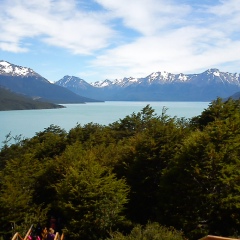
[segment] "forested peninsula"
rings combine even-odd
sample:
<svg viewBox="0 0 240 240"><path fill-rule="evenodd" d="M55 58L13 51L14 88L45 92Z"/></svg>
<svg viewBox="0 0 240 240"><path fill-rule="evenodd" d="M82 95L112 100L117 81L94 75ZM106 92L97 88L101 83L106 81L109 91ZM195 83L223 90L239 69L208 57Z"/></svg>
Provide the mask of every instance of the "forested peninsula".
<svg viewBox="0 0 240 240"><path fill-rule="evenodd" d="M11 91L0 86L0 111L13 110L20 110L39 109L46 109L63 108L63 106L52 103L39 101L31 99L31 98Z"/></svg>
<svg viewBox="0 0 240 240"><path fill-rule="evenodd" d="M240 231L240 101L230 99L226 101L217 98L198 116L188 119L167 116L167 109L163 108L162 113L158 116L149 104L139 112L129 115L107 126L91 123L84 125L77 125L68 132L58 126L52 125L28 139L19 139L13 144L9 144L10 136L6 139L0 153L0 236L11 236L13 230L9 228L9 223L14 223L14 230L24 234L31 224L44 226L48 226L50 218L56 219L56 231L63 232L67 239L80 240L130 240L149 239L181 240L186 239L195 240L208 235L214 235L238 238Z"/></svg>

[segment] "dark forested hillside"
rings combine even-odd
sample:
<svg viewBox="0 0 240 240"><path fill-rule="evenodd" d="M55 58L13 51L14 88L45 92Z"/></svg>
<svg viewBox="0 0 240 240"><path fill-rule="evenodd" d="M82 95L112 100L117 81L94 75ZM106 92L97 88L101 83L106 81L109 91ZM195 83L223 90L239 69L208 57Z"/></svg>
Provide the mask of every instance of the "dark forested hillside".
<svg viewBox="0 0 240 240"><path fill-rule="evenodd" d="M34 100L28 97L18 94L12 92L8 90L1 87L0 88L0 111L7 110L14 110L41 109L45 109L60 108L64 106L46 102L42 102Z"/></svg>
<svg viewBox="0 0 240 240"><path fill-rule="evenodd" d="M239 99L240 99L240 92L236 92L236 93L230 96L229 98L236 99L234 100Z"/></svg>
<svg viewBox="0 0 240 240"><path fill-rule="evenodd" d="M37 134L32 138L19 141L9 146L7 138L0 152L0 235L12 235L12 230L7 227L11 221L15 223L15 230L23 234L31 224L46 226L50 226L50 219L55 218L55 231L64 232L68 239L92 240L103 239L127 240L152 239L181 240L186 239L195 240L207 235L238 236L240 227L240 179L240 101L231 99L227 101L216 99L200 115L191 119L180 119L168 116L165 108L160 116L148 105L141 110L107 126L91 123L82 126L78 125L68 132L56 126L52 125Z"/></svg>

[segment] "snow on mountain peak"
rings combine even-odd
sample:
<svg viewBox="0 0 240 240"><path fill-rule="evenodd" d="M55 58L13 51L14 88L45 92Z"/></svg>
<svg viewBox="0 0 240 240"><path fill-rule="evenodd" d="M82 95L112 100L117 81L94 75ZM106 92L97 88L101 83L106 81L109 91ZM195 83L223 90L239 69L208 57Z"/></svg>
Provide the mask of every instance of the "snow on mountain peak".
<svg viewBox="0 0 240 240"><path fill-rule="evenodd" d="M180 73L178 77L179 80L183 82L187 81L188 79L189 78L185 75L181 73Z"/></svg>
<svg viewBox="0 0 240 240"><path fill-rule="evenodd" d="M154 79L158 77L159 76L159 72L154 72L151 74L151 78Z"/></svg>
<svg viewBox="0 0 240 240"><path fill-rule="evenodd" d="M214 68L210 69L209 69L205 72L210 75L212 74L216 76L219 76L220 74L220 73L219 69Z"/></svg>
<svg viewBox="0 0 240 240"><path fill-rule="evenodd" d="M9 67L11 64L5 61L0 61L0 65L7 67Z"/></svg>
<svg viewBox="0 0 240 240"><path fill-rule="evenodd" d="M64 78L59 81L65 82L64 83L64 85L68 85L69 83L73 83L77 84L81 83L82 79L78 78L78 77L66 75L67 76L62 77Z"/></svg>
<svg viewBox="0 0 240 240"><path fill-rule="evenodd" d="M159 78L163 79L167 79L169 74L168 72L164 71L162 72L153 72L149 77L149 79L154 80Z"/></svg>
<svg viewBox="0 0 240 240"><path fill-rule="evenodd" d="M111 81L107 80L103 80L105 81L101 82L101 87L105 87L110 85L111 83Z"/></svg>
<svg viewBox="0 0 240 240"><path fill-rule="evenodd" d="M219 71L215 71L214 70L213 75L219 77L220 76L220 72Z"/></svg>
<svg viewBox="0 0 240 240"><path fill-rule="evenodd" d="M107 78L106 80L93 82L89 84L92 85L94 87L102 88L105 87L109 86L113 83L109 80Z"/></svg>
<svg viewBox="0 0 240 240"><path fill-rule="evenodd" d="M31 69L23 67L15 67L14 71L16 74L17 75L21 75L25 76L30 73L34 73L33 72Z"/></svg>
<svg viewBox="0 0 240 240"><path fill-rule="evenodd" d="M10 63L4 61L0 61L0 70L1 72L10 73L13 71L13 68Z"/></svg>
<svg viewBox="0 0 240 240"><path fill-rule="evenodd" d="M131 78L127 79L131 82L138 82L138 78L129 77Z"/></svg>
<svg viewBox="0 0 240 240"><path fill-rule="evenodd" d="M166 71L161 71L163 72L154 72L147 77L148 81L150 84L154 82L163 83L172 82L174 79L175 75L170 73Z"/></svg>
<svg viewBox="0 0 240 240"><path fill-rule="evenodd" d="M6 61L0 61L0 73L3 74L16 76L20 76L35 75L34 71L32 69L25 67L18 66L10 63Z"/></svg>
<svg viewBox="0 0 240 240"><path fill-rule="evenodd" d="M168 77L169 73L165 71L161 72L161 75L163 79L168 79Z"/></svg>

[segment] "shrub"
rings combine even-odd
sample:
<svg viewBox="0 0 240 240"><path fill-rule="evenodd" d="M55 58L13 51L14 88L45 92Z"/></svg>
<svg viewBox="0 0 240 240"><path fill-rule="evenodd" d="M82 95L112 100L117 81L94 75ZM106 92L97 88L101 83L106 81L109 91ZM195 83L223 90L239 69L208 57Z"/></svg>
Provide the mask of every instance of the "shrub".
<svg viewBox="0 0 240 240"><path fill-rule="evenodd" d="M185 239L182 232L175 230L177 229L172 228L168 228L159 224L155 222L153 223L148 223L146 226L138 225L133 228L130 234L126 236L119 232L117 232L111 233L111 238L107 239L122 240L183 240Z"/></svg>

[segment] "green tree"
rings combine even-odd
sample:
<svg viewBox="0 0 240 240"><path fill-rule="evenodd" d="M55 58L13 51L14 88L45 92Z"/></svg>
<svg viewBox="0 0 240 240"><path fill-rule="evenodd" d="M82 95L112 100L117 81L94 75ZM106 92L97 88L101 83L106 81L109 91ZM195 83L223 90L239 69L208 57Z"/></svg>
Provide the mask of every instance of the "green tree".
<svg viewBox="0 0 240 240"><path fill-rule="evenodd" d="M8 160L4 169L0 173L0 202L1 210L0 215L1 227L11 222L15 224L20 232L23 233L33 224L41 223L46 221L46 217L47 207L44 207L40 204L38 205L34 203L33 198L34 189L35 183L39 173L39 162L33 158L32 154L25 154L17 158L11 159ZM0 230L5 231L4 228Z"/></svg>
<svg viewBox="0 0 240 240"><path fill-rule="evenodd" d="M165 172L164 179L162 186L162 200L165 204L162 207L162 214L165 215L165 222L184 229L189 235L193 239L206 234L229 236L239 232L240 222L239 223L240 205L240 131L239 127L240 121L240 113L222 119L216 118L215 121L211 122L201 131L195 131L185 140L182 145L176 153L174 160Z"/></svg>
<svg viewBox="0 0 240 240"><path fill-rule="evenodd" d="M0 157L1 162L0 177L0 215L1 227L7 224L13 221L20 232L24 232L33 224L42 223L46 224L47 218L47 214L51 205L54 206L53 200L57 199L53 191L53 185L57 179L57 175L51 174L50 170L54 169L54 158L63 152L66 146L66 132L58 127L53 125L41 132L37 133L33 138L19 141L19 142L9 146L5 145L1 152ZM2 231L5 231L3 227Z"/></svg>
<svg viewBox="0 0 240 240"><path fill-rule="evenodd" d="M240 112L240 99L238 100L229 99L226 101L220 98L217 98L217 99L211 102L208 108L203 111L200 115L191 119L191 124L196 127L202 129L210 123L216 120L224 120Z"/></svg>
<svg viewBox="0 0 240 240"><path fill-rule="evenodd" d="M127 182L131 188L130 194L130 198L126 213L131 220L142 224L146 224L148 220L153 221L159 221L158 207L159 197L159 187L164 169L169 165L170 159L174 156L176 147L183 138L187 136L189 130L186 126L185 121L170 117L164 112L160 117L154 116L152 111L146 111L152 116L142 117L143 121L141 131L137 132L126 140L124 142L125 145L124 150L120 155L119 161L115 165L115 170L119 176L123 176L126 177Z"/></svg>
<svg viewBox="0 0 240 240"><path fill-rule="evenodd" d="M147 129L147 128L151 126L151 124L159 118L156 114L153 108L149 105L145 106L140 112L136 113L132 113L131 115L127 115L125 118L121 119L118 121L111 124L110 125L111 129L116 132L115 133L115 138L119 139L120 140L126 137L130 137L135 135L135 134L143 131Z"/></svg>
<svg viewBox="0 0 240 240"><path fill-rule="evenodd" d="M87 149L92 148L98 145L106 144L105 145L105 146L109 146L108 145L116 142L116 141L112 133L112 130L107 126L100 125L100 124L89 123L82 126L79 124L75 127L70 130L68 136L67 135L68 142L69 144L73 144L76 142L80 142L86 150Z"/></svg>
<svg viewBox="0 0 240 240"><path fill-rule="evenodd" d="M86 155L84 151L80 149L77 143L67 149L62 156L63 160L71 159L71 163L68 168L61 181L56 185L59 201L59 208L64 212L64 216L67 222L66 227L72 239L100 239L107 236L108 232L112 228L116 227L124 218L121 214L123 208L127 201L128 188L124 180L118 180L114 174L107 168L102 166L90 155Z"/></svg>
<svg viewBox="0 0 240 240"><path fill-rule="evenodd" d="M45 130L37 133L36 133L34 137L26 142L25 146L29 148L33 147L35 153L35 157L39 159L50 158L52 158L56 156L61 154L64 151L67 144L66 139L67 135L66 131L55 125L50 125L50 126L44 129Z"/></svg>

